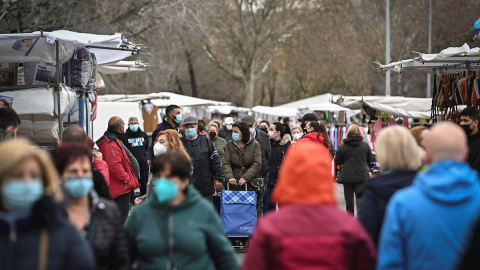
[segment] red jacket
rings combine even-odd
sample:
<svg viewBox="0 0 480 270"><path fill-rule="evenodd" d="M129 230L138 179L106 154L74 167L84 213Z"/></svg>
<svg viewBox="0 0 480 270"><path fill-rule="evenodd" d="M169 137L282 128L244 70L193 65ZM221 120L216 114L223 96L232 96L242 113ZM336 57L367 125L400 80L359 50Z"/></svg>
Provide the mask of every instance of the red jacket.
<svg viewBox="0 0 480 270"><path fill-rule="evenodd" d="M97 144L108 166L109 172L109 187L112 198L114 199L119 196L127 193L140 187L140 185L136 177L127 155L119 140L112 134L107 131L104 136L97 141Z"/></svg>
<svg viewBox="0 0 480 270"><path fill-rule="evenodd" d="M306 142L298 145L288 150L280 168L279 179L272 194L272 200L279 203L280 209L278 213L268 213L258 224L250 242L243 268L247 270L322 269L358 269L366 270L375 268L376 260L376 254L374 244L360 223L353 217L338 209L335 202L334 181L330 171L331 162L326 147L317 143ZM310 152L319 153L315 155L309 155Z"/></svg>
<svg viewBox="0 0 480 270"><path fill-rule="evenodd" d="M104 178L106 183L108 186L110 185L109 174L108 164L104 161L106 160L95 160L94 162L94 166L96 170L102 174ZM102 154L103 156L103 153Z"/></svg>
<svg viewBox="0 0 480 270"><path fill-rule="evenodd" d="M313 132L306 134L297 141L297 143L312 142L318 143L322 145L324 144L324 139L323 134L319 134L316 132ZM317 140L317 135L319 135L318 138Z"/></svg>

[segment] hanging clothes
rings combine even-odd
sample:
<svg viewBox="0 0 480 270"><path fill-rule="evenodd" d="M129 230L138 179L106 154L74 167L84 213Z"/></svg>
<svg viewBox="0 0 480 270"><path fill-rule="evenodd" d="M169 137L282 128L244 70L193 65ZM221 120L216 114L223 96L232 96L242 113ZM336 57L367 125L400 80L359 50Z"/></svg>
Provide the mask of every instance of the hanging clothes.
<svg viewBox="0 0 480 270"><path fill-rule="evenodd" d="M388 122L388 126L392 126L396 125L396 122L394 118L390 118Z"/></svg>
<svg viewBox="0 0 480 270"><path fill-rule="evenodd" d="M147 103L142 106L142 114L144 122L144 131L147 132L154 132L157 127L159 123L158 118L158 109L160 108L151 103Z"/></svg>

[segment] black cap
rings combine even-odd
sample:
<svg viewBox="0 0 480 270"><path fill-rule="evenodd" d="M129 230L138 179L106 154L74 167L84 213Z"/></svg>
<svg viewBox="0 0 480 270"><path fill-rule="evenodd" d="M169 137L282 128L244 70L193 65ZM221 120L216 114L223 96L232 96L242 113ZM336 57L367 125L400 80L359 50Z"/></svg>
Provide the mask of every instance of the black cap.
<svg viewBox="0 0 480 270"><path fill-rule="evenodd" d="M302 118L298 119L299 122L302 123L305 121L318 121L318 117L313 113L309 113L305 114Z"/></svg>

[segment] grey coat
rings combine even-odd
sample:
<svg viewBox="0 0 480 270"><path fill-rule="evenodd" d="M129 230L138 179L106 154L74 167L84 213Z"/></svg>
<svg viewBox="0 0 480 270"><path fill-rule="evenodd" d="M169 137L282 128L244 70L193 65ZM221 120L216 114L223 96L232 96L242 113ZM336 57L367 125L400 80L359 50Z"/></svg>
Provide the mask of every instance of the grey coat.
<svg viewBox="0 0 480 270"><path fill-rule="evenodd" d="M361 136L355 134L346 138L340 146L334 158L335 164L343 166L337 177L337 182L342 184L355 183L362 183L369 179L369 166L372 162L372 153L369 145L365 142Z"/></svg>

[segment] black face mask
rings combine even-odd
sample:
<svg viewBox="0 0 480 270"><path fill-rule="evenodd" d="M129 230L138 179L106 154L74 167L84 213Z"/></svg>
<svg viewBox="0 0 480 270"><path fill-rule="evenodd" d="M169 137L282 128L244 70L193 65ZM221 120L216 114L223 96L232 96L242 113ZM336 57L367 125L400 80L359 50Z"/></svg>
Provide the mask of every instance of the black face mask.
<svg viewBox="0 0 480 270"><path fill-rule="evenodd" d="M211 139L214 139L215 138L217 134L214 132L209 132L209 135Z"/></svg>
<svg viewBox="0 0 480 270"><path fill-rule="evenodd" d="M264 128L260 128L261 132L262 130L263 132L268 134L268 129L263 127Z"/></svg>
<svg viewBox="0 0 480 270"><path fill-rule="evenodd" d="M465 132L468 137L472 132L472 127L471 129L470 125L460 125L460 126Z"/></svg>

